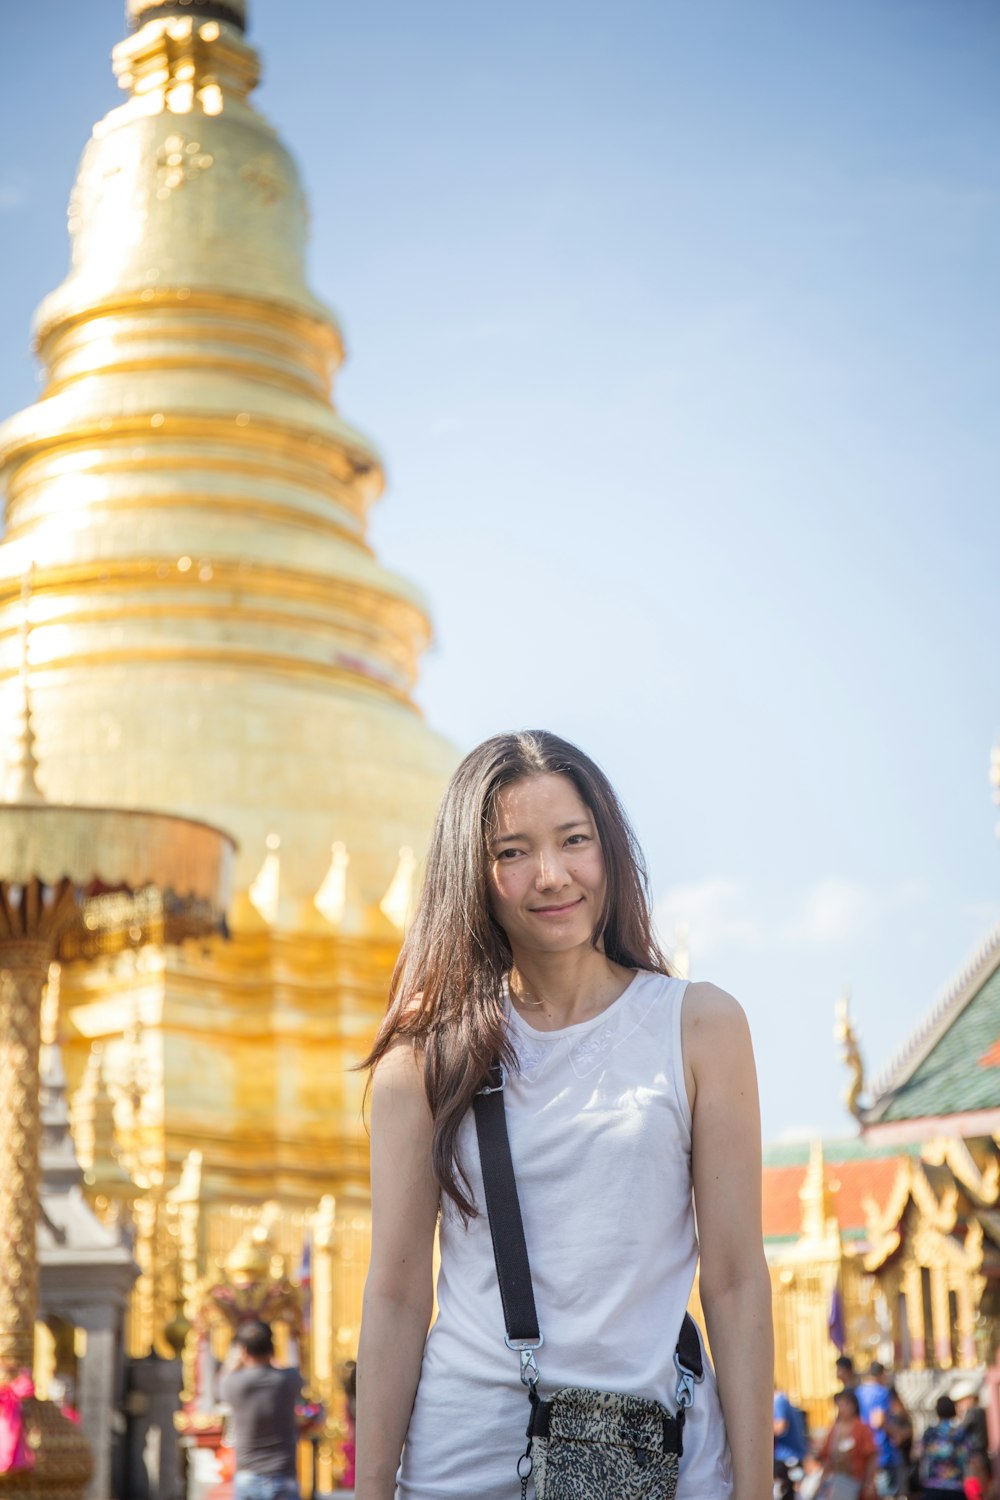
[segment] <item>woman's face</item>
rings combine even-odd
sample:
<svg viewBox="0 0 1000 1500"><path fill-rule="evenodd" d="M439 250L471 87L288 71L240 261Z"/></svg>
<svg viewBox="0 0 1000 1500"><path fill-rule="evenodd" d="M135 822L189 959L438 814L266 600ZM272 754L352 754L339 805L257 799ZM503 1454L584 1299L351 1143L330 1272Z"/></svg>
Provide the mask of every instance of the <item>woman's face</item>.
<svg viewBox="0 0 1000 1500"><path fill-rule="evenodd" d="M604 859L593 817L568 776L552 773L526 777L503 788L497 796L495 825L488 838L491 911L506 933L516 960L518 953L557 953L590 944L603 908L606 886Z"/></svg>
<svg viewBox="0 0 1000 1500"><path fill-rule="evenodd" d="M858 1415L852 1402L838 1394L834 1397L837 1419L843 1422L853 1422Z"/></svg>

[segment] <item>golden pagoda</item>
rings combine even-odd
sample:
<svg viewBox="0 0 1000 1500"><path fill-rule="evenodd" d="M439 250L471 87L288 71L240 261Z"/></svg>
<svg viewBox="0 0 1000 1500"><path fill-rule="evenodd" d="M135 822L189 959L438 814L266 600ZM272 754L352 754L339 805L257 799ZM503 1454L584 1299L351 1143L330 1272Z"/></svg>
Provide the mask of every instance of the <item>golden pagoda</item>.
<svg viewBox="0 0 1000 1500"><path fill-rule="evenodd" d="M40 399L0 428L6 529L0 547L0 754L14 749L24 635L42 792L50 803L157 808L224 827L238 842L231 936L170 947L155 944L65 968L61 981L62 1026L80 1150L100 1211L130 1215L142 1272L133 1308L131 1350L169 1352L162 1331L181 1308L192 1318L200 1286L246 1233L265 1200L274 1208L273 1243L288 1262L322 1203L323 1242L335 1261L324 1368L353 1351L368 1238L367 1144L361 1118L362 1078L348 1068L364 1052L380 1013L422 851L453 750L425 725L410 695L430 624L416 589L381 566L366 543L366 517L384 482L373 445L339 415L330 387L344 351L336 319L305 283L306 204L293 159L251 101L260 62L245 37L245 0L128 0L131 33L112 54L124 101L93 128L70 200L71 272L38 309L35 331L45 385Z"/></svg>

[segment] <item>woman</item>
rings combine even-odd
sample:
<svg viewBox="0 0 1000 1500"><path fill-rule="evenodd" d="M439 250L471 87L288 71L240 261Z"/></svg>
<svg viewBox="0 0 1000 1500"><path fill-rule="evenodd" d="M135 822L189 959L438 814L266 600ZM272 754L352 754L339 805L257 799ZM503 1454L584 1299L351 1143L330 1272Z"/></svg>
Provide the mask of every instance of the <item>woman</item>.
<svg viewBox="0 0 1000 1500"><path fill-rule="evenodd" d="M961 1424L957 1419L957 1409L954 1400L948 1394L937 1398L936 1406L937 1422L928 1426L922 1435L919 1471L923 1496L928 1500L934 1497L944 1500L964 1496L968 1451L967 1443Z"/></svg>
<svg viewBox="0 0 1000 1500"><path fill-rule="evenodd" d="M641 854L613 790L600 769L577 749L547 732L491 738L463 760L446 791L432 839L422 896L392 981L389 1009L372 1052L371 1166L373 1230L358 1363L357 1500L504 1500L518 1494L516 1469L529 1413L516 1355L507 1349L470 1105L498 1059L506 1068L505 1108L540 1324L542 1394L568 1384L643 1395L673 1406L673 1351L698 1262L691 1193L697 1198L701 1295L718 1376L698 1385L685 1432L678 1500L769 1500L772 1490L770 1285L761 1245L759 1123L753 1058L745 1018L735 1001L714 986L673 980L653 937ZM431 1333L433 1239L440 1210L438 1316Z"/></svg>
<svg viewBox="0 0 1000 1500"><path fill-rule="evenodd" d="M859 1401L854 1389L844 1388L834 1395L836 1417L820 1448L818 1455L823 1465L823 1480L819 1490L820 1500L875 1500L875 1474L877 1462L877 1451L874 1437L868 1425L861 1419Z"/></svg>

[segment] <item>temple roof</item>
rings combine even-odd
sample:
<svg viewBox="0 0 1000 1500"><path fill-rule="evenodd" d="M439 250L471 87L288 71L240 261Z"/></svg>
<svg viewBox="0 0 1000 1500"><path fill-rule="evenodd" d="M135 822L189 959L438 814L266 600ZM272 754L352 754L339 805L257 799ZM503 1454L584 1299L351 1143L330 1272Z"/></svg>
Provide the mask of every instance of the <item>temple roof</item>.
<svg viewBox="0 0 1000 1500"><path fill-rule="evenodd" d="M919 1154L919 1146L872 1147L857 1139L823 1141L822 1151L827 1182L833 1193L834 1208L841 1234L846 1239L862 1239L866 1231L865 1199L873 1198L880 1203L886 1199L905 1159ZM808 1142L765 1147L763 1158L763 1224L765 1241L771 1244L800 1237L803 1208L800 1196L809 1166L811 1147Z"/></svg>
<svg viewBox="0 0 1000 1500"><path fill-rule="evenodd" d="M770 1262L783 1265L790 1247L808 1245L822 1253L822 1239L833 1233L842 1253L861 1257L866 1271L876 1270L896 1255L918 1227L984 1275L1000 1275L1000 1145L991 1134L963 1140L946 1136L921 1143L873 1146L858 1140L820 1142L765 1149L763 1172L763 1221L765 1245ZM821 1171L824 1189L824 1217L821 1225L809 1211L815 1204L816 1171Z"/></svg>
<svg viewBox="0 0 1000 1500"><path fill-rule="evenodd" d="M1000 930L998 926L935 1004L873 1087L873 1102L864 1112L865 1127L1000 1109Z"/></svg>

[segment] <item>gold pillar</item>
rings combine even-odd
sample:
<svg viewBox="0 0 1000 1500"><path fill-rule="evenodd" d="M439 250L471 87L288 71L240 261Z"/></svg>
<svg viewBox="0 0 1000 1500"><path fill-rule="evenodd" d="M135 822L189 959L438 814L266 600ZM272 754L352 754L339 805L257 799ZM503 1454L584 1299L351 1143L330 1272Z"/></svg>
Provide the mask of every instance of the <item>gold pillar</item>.
<svg viewBox="0 0 1000 1500"><path fill-rule="evenodd" d="M958 1320L957 1327L960 1362L963 1367L973 1367L977 1362L977 1355L975 1339L976 1308L969 1277L957 1278L955 1289L958 1311Z"/></svg>
<svg viewBox="0 0 1000 1500"><path fill-rule="evenodd" d="M38 1297L36 1222L39 1187L39 1060L41 1000L49 965L49 943L27 940L3 946L0 973L0 1074L5 1082L0 1093L0 1298L0 1364L16 1369L33 1368L34 1328Z"/></svg>
<svg viewBox="0 0 1000 1500"><path fill-rule="evenodd" d="M39 1062L41 1001L52 953L52 941L28 938L0 941L0 1116L0 1380L7 1381L21 1369L33 1369L38 1290L36 1227L39 1197L39 1145L40 1141ZM60 1496L62 1500L73 1500L89 1481L93 1466L89 1447L79 1431L52 1403L29 1397L22 1401L22 1416L34 1456L34 1466L0 1474L0 1497ZM20 891L19 900L0 884L0 903L9 917L11 905L24 907L19 914L30 921L37 888Z"/></svg>
<svg viewBox="0 0 1000 1500"><path fill-rule="evenodd" d="M928 1368L928 1356L927 1331L925 1327L921 1275L920 1267L912 1261L906 1266L902 1279L902 1286L906 1299L907 1322L909 1326L913 1365L920 1369Z"/></svg>
<svg viewBox="0 0 1000 1500"><path fill-rule="evenodd" d="M948 1293L949 1288L946 1268L940 1264L930 1268L931 1299L933 1314L933 1362L938 1368L949 1369L953 1364L951 1339L950 1335L951 1317Z"/></svg>

